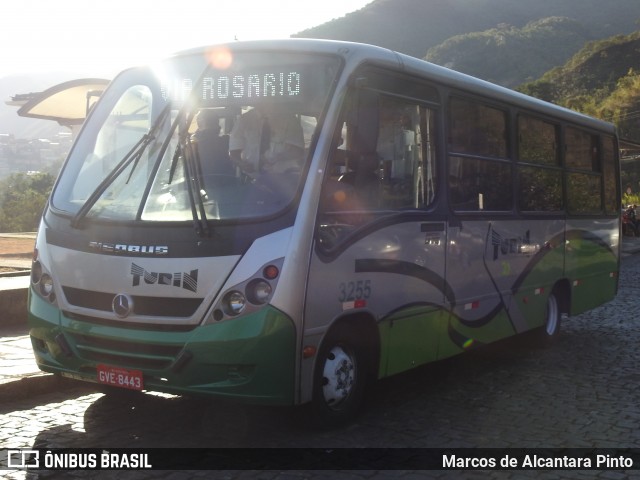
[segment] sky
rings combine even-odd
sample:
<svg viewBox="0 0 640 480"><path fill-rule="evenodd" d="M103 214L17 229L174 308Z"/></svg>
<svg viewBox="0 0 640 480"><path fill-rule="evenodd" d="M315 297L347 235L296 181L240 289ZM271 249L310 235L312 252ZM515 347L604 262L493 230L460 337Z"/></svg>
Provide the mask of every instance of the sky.
<svg viewBox="0 0 640 480"><path fill-rule="evenodd" d="M257 39L286 38L305 29L316 26L361 8L373 0L111 0L107 2L91 0L2 0L2 24L0 28L0 78L12 75L54 71L72 73L78 77L99 77L112 78L119 71L130 66L150 63L181 50L215 43Z"/></svg>

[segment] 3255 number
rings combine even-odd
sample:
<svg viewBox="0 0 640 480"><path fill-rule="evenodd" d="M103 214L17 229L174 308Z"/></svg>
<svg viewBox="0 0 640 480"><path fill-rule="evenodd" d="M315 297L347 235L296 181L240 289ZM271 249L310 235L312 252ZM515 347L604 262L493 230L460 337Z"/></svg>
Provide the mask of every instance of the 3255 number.
<svg viewBox="0 0 640 480"><path fill-rule="evenodd" d="M359 280L355 281L343 282L339 284L339 301L343 302L367 299L371 296L372 291L371 280Z"/></svg>

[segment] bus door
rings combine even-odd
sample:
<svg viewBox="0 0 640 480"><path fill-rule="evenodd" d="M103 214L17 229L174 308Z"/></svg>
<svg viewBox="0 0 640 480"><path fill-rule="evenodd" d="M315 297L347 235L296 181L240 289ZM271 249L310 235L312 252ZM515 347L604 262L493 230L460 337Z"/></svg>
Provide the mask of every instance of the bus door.
<svg viewBox="0 0 640 480"><path fill-rule="evenodd" d="M437 359L438 338L445 326L447 289L444 278L446 231L444 217L437 218L431 210L436 194L436 110L435 105L405 98L408 92L419 91L423 94L433 90L396 79L393 83L403 90L404 97L366 89L352 94L358 99L349 98L343 117L336 130L321 199L309 273L305 312L305 342L315 336L317 340L330 338L334 329L351 332L373 357L373 369L380 378ZM369 87L377 79L386 77L371 75L367 77Z"/></svg>
<svg viewBox="0 0 640 480"><path fill-rule="evenodd" d="M507 111L479 100L453 97L449 101L447 174L449 207L453 211L448 231L447 280L455 294L446 340L440 344L440 357L444 358L527 329L518 308L510 309L513 292L517 290L533 264L531 259L539 249L540 232L533 230L534 223L514 216L513 177L513 164L509 155L507 128Z"/></svg>

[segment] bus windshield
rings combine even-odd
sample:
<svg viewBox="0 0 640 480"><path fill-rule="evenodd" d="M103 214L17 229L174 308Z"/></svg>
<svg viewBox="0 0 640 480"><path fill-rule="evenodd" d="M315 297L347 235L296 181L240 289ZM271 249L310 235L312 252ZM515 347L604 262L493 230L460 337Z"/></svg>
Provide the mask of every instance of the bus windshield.
<svg viewBox="0 0 640 480"><path fill-rule="evenodd" d="M197 54L177 56L154 68L146 67L125 71L114 80L88 119L66 163L52 197L52 208L74 216L75 224L84 220L161 222L174 221L196 221L205 225L211 220L232 220L272 216L288 206L295 200L308 161L310 145L340 65L338 59L321 55L263 52L234 52L225 48Z"/></svg>

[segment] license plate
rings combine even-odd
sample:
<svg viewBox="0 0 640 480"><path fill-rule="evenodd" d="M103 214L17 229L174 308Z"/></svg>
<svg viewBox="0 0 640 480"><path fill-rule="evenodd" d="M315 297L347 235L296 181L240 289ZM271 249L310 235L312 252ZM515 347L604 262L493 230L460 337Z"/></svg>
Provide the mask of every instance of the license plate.
<svg viewBox="0 0 640 480"><path fill-rule="evenodd" d="M97 378L99 383L135 390L143 390L144 387L143 376L142 372L138 370L132 370L100 364L101 365L97 365Z"/></svg>

